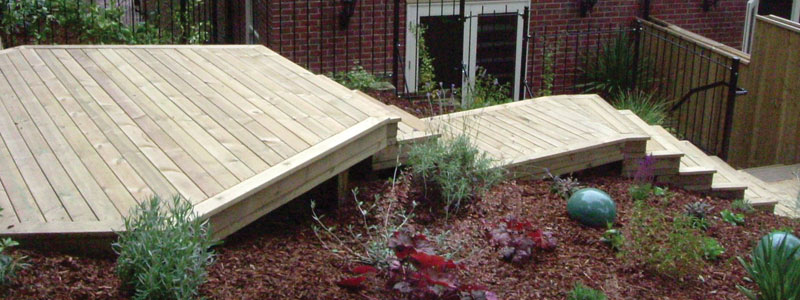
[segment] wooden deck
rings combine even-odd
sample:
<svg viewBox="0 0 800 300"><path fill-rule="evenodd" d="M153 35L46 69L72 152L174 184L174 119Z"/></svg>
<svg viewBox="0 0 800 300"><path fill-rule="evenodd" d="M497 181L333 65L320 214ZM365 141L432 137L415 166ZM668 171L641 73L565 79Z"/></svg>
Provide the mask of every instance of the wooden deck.
<svg viewBox="0 0 800 300"><path fill-rule="evenodd" d="M514 177L540 177L548 171L554 174L564 174L617 161L625 161L632 163L643 156L645 144L649 137L597 95L567 95L546 97L434 117L426 120L434 131L446 135L460 134L465 133L471 136L479 148L514 172Z"/></svg>
<svg viewBox="0 0 800 300"><path fill-rule="evenodd" d="M48 46L11 48L0 52L0 171L0 205L3 209L0 221L0 235L45 236L53 234L102 235L121 229L122 219L141 201L153 195L168 197L178 194L194 203L199 214L211 219L216 237L224 237L296 196L394 143L398 125L413 135L412 129L389 110L364 99L358 94L301 68L263 46Z"/></svg>

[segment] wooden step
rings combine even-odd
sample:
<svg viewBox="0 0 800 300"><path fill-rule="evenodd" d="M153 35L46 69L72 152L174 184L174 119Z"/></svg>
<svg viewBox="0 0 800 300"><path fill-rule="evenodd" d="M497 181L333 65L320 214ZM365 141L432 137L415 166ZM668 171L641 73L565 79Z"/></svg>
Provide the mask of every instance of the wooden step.
<svg viewBox="0 0 800 300"><path fill-rule="evenodd" d="M682 146L681 149L685 151L686 156L684 157L692 160L699 165L711 168L716 171L713 177L711 186L709 192L713 195L722 198L735 199L739 199L743 198L747 185L741 182L736 173L737 171L724 162L717 162L689 141L681 141Z"/></svg>
<svg viewBox="0 0 800 300"><path fill-rule="evenodd" d="M651 130L654 134L654 139L658 139L665 148L684 153L680 160L678 173L673 175L657 176L656 181L660 183L672 184L683 188L689 190L705 192L710 191L713 181L713 177L716 172L716 170L704 164L699 162L694 158L689 156L690 150L686 149L684 144L661 126L650 126Z"/></svg>
<svg viewBox="0 0 800 300"><path fill-rule="evenodd" d="M684 154L670 144L663 141L663 138L658 135L657 130L645 122L630 110L620 110L619 113L627 118L643 132L652 137L647 141L646 148L646 155L650 155L655 158L654 175L658 176L667 175L672 175L677 174L680 166L680 159ZM631 170L623 170L623 174L630 176L636 172L638 165L633 164Z"/></svg>
<svg viewBox="0 0 800 300"><path fill-rule="evenodd" d="M720 172L723 175L730 180L736 182L737 184L747 186L741 198L747 200L755 207L766 209L772 209L778 201L779 196L763 181L751 175L733 168L720 158L716 156L710 156L709 159L713 161Z"/></svg>

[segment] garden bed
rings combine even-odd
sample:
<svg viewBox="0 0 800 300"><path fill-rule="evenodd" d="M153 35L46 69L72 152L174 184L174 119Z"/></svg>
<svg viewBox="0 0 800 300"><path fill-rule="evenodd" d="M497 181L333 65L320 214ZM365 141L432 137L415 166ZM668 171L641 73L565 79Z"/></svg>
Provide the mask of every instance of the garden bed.
<svg viewBox="0 0 800 300"><path fill-rule="evenodd" d="M599 240L605 230L585 227L570 219L565 211L565 200L550 192L550 181L518 181L501 184L480 200L446 221L435 210L423 205L416 208L417 216L411 221L417 229L426 229L434 234L448 231L449 248L460 265L458 276L461 282L480 285L497 294L500 299L564 299L576 282L604 291L610 299L745 299L735 285L754 286L744 281L745 271L735 258L749 253L757 239L774 229L790 228L797 233L800 223L764 212L749 213L743 226L735 226L719 220L720 211L730 208L730 201L705 197L678 189L668 203L652 195L648 203L670 213L682 212L685 204L702 200L714 205L708 235L717 239L726 249L719 260L709 263L698 277L681 281L653 274L642 267L627 261ZM321 199L321 193L311 193L272 213L227 239L224 244L216 248L217 260L210 269L208 281L200 292L211 299L397 299L397 294L386 289L380 276L368 279L363 290L352 292L337 286L336 282L348 276L344 270L352 266L321 246L312 229L314 222L309 209L309 198ZM21 272L15 282L1 293L7 299L124 299L119 290L120 283L114 274L114 258L90 258L27 250L11 250L12 254L28 255L31 266ZM521 265L503 262L486 238L487 226L509 215L532 222L533 227L553 232L558 242L556 251L536 253L532 261ZM627 193L632 181L623 178L585 175L577 177L586 185L606 190L618 203L618 226L624 230L630 219L633 202ZM390 192L392 185L385 180L362 180L351 183L360 190L358 198L365 201ZM327 210L326 224L358 224L358 214L351 204L335 212ZM425 202L424 194L406 180L397 185L395 192L400 203Z"/></svg>

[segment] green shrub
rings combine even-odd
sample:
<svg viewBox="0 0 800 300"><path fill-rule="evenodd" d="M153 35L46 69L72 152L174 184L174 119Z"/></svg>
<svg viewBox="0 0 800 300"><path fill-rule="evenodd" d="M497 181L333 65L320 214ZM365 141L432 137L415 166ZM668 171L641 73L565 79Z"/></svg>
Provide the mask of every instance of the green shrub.
<svg viewBox="0 0 800 300"><path fill-rule="evenodd" d="M579 282L578 282L570 292L567 298L569 300L606 300L607 298L605 294L601 291L590 288L586 286Z"/></svg>
<svg viewBox="0 0 800 300"><path fill-rule="evenodd" d="M781 242L778 247L767 246L761 247L756 247L748 262L741 257L737 258L749 275L749 279L753 281L758 287L758 291L756 292L742 286L737 286L742 293L746 295L749 299L768 300L800 299L800 260L794 258L796 253L800 251L800 247L792 248L785 244L788 239L784 238ZM772 236L767 238L766 245L773 245Z"/></svg>
<svg viewBox="0 0 800 300"><path fill-rule="evenodd" d="M328 75L334 80L350 89L354 89L363 91L376 90L388 88L389 83L368 72L360 65L355 65L350 71Z"/></svg>
<svg viewBox="0 0 800 300"><path fill-rule="evenodd" d="M652 184L648 183L642 183L638 184L634 184L629 187L629 193L632 199L636 201L644 200L648 199L653 192L653 188Z"/></svg>
<svg viewBox="0 0 800 300"><path fill-rule="evenodd" d="M669 107L667 102L661 99L656 98L654 94L641 91L624 91L613 95L611 99L611 103L616 109L623 110L630 110L645 122L651 125L662 125L667 117Z"/></svg>
<svg viewBox="0 0 800 300"><path fill-rule="evenodd" d="M433 187L440 193L438 198L444 205L446 214L457 211L464 205L485 192L504 178L504 171L496 167L494 160L478 149L472 142L469 136L464 134L451 138L441 138L413 146L409 152L408 164L412 167L415 177L424 180L426 188Z"/></svg>
<svg viewBox="0 0 800 300"><path fill-rule="evenodd" d="M17 272L29 266L25 263L26 257L22 256L11 256L6 254L5 250L19 245L17 242L9 238L0 239L0 286L10 283L15 277ZM0 212L2 212L2 208L0 208Z"/></svg>
<svg viewBox="0 0 800 300"><path fill-rule="evenodd" d="M582 56L579 71L583 73L583 83L576 85L585 93L598 93L605 97L626 92L632 87L635 79L639 88L648 89L655 81L652 70L652 61L647 57L641 57L637 65L635 61L634 46L627 33L621 33L614 39L602 45L598 54L595 50L588 51Z"/></svg>
<svg viewBox="0 0 800 300"><path fill-rule="evenodd" d="M193 17L204 4L202 0L186 0L185 10L181 9L181 5L178 1L173 2L174 7L163 10L165 12L170 11L171 22L140 22L131 27L123 22L125 11L113 1L108 1L106 8L93 3L78 1L5 0L1 0L0 5L5 6L4 13L0 18L0 24L7 47L32 43L38 44L59 42L65 43L124 44L155 44L182 43L197 44L205 41L209 38L210 22L195 22ZM151 11L151 20L160 17ZM156 24L165 27L159 29Z"/></svg>
<svg viewBox="0 0 800 300"><path fill-rule="evenodd" d="M0 286L8 284L15 278L18 271L29 266L24 262L26 258L17 256L11 256L4 253L7 248L18 246L18 243L9 238L0 239Z"/></svg>
<svg viewBox="0 0 800 300"><path fill-rule="evenodd" d="M210 249L214 244L211 239L207 221L202 220L193 213L192 205L176 195L170 203L165 203L158 197L153 197L147 201L143 201L125 221L125 231L119 233L118 241L111 246L118 255L116 271L125 288L134 292L134 299L192 299L198 295L198 287L205 282L207 274L206 268L213 263L213 253Z"/></svg>
<svg viewBox="0 0 800 300"><path fill-rule="evenodd" d="M628 226L629 238L625 248L625 257L636 263L642 264L652 272L679 279L699 274L705 265L703 257L703 237L698 229L692 227L690 217L680 214L671 218L655 207L650 206L643 201L636 201L633 208L631 218Z"/></svg>
<svg viewBox="0 0 800 300"><path fill-rule="evenodd" d="M725 252L725 248L715 239L710 237L704 237L702 246L703 256L706 260L714 261L718 259Z"/></svg>
<svg viewBox="0 0 800 300"><path fill-rule="evenodd" d="M500 84L497 78L487 72L485 68L478 66L476 70L474 85L466 89L466 95L468 108L473 109L511 102L513 100L510 96L510 84L508 83ZM464 92L463 87L460 92Z"/></svg>

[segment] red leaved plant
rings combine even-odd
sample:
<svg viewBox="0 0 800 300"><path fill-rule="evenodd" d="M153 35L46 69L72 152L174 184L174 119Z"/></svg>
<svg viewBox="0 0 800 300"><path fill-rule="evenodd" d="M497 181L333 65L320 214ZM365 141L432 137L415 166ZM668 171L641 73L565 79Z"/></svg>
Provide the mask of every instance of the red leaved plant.
<svg viewBox="0 0 800 300"><path fill-rule="evenodd" d="M386 271L388 275L387 288L400 293L407 299L419 299L424 300L433 299L456 300L497 300L497 296L483 287L472 285L460 285L457 280L456 271L461 267L453 261L445 258L434 253L435 245L422 234L415 234L413 230L407 228L396 232L389 240L388 245L395 253L395 259L390 262L390 267ZM375 267L361 265L349 269L349 272L360 276L343 279L335 284L341 287L354 291L363 289L367 277L363 275L379 272Z"/></svg>
<svg viewBox="0 0 800 300"><path fill-rule="evenodd" d="M506 261L517 263L528 262L536 251L551 251L556 248L557 242L553 236L552 232L533 229L533 225L529 221L519 220L514 216L510 216L500 220L500 222L488 230L488 238L491 244L500 249L501 258Z"/></svg>
<svg viewBox="0 0 800 300"><path fill-rule="evenodd" d="M453 261L434 254L434 245L423 234L414 234L410 228L395 232L389 243L389 247L394 250L396 258L390 265L387 287L400 293L410 299L485 300L492 300L497 299L495 294L477 286L465 285L459 285L455 272L461 267Z"/></svg>
<svg viewBox="0 0 800 300"><path fill-rule="evenodd" d="M343 288L350 290L359 290L364 288L363 282L367 279L365 276L358 276L356 277L346 278L336 282L337 285Z"/></svg>

